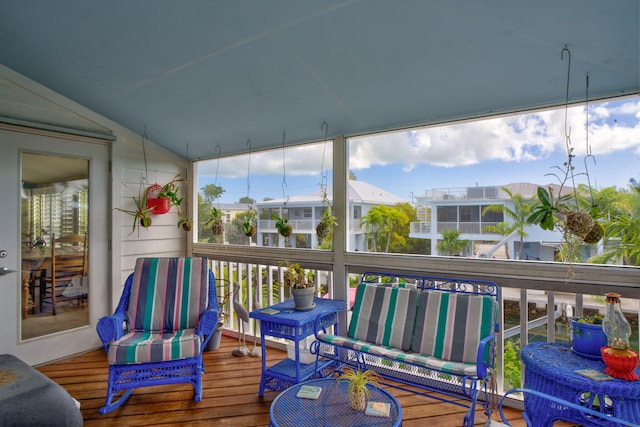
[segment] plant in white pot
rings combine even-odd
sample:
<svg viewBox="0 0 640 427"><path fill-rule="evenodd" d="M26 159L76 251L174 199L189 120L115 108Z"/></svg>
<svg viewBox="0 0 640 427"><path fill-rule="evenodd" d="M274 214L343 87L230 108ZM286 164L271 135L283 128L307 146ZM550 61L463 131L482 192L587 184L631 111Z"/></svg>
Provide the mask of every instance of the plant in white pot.
<svg viewBox="0 0 640 427"><path fill-rule="evenodd" d="M289 263L287 260L279 263L280 267L286 267L286 270L284 274L284 286L290 287L294 300L295 309L299 311L305 311L313 309L315 305L313 300L316 292L314 280L314 275L312 271L307 271L298 264L296 263Z"/></svg>

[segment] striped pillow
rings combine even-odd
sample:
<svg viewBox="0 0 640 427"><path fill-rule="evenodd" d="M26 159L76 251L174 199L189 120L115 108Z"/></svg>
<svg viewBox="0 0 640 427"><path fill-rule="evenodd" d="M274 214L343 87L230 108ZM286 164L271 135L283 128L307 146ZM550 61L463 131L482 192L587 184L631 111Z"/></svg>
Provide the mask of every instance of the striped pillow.
<svg viewBox="0 0 640 427"><path fill-rule="evenodd" d="M349 327L348 336L371 343L399 348L406 351L411 347L411 338L415 321L418 298L418 291L414 289L392 287L361 283L358 287L351 321Z"/></svg>
<svg viewBox="0 0 640 427"><path fill-rule="evenodd" d="M497 312L497 302L491 296L454 293L435 291L421 291L411 351L439 358L443 360L466 363L477 363L477 354L479 342L494 331Z"/></svg>
<svg viewBox="0 0 640 427"><path fill-rule="evenodd" d="M207 308L208 270L206 258L139 258L136 262L130 294L127 312L131 327L134 331L170 332L190 328L195 328L202 312Z"/></svg>

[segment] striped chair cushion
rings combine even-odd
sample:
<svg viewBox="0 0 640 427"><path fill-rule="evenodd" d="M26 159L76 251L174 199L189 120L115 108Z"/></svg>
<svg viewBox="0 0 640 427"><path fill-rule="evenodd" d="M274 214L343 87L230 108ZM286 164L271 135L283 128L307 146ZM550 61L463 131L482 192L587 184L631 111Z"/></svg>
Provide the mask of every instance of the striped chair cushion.
<svg viewBox="0 0 640 427"><path fill-rule="evenodd" d="M127 311L131 330L138 331L169 332L196 327L199 317L206 308L208 284L208 268L206 258L140 258L136 262Z"/></svg>
<svg viewBox="0 0 640 427"><path fill-rule="evenodd" d="M416 316L416 310L418 298L418 291L414 289L383 286L361 283L358 287L348 334L349 337L375 344L393 347L404 350L409 350Z"/></svg>
<svg viewBox="0 0 640 427"><path fill-rule="evenodd" d="M411 351L426 356L430 356L449 361L475 364L477 360L478 345L480 340L493 333L497 312L497 303L495 299L489 296L464 294L434 291L421 291L419 305Z"/></svg>
<svg viewBox="0 0 640 427"><path fill-rule="evenodd" d="M199 355L200 354L201 342L200 337L196 334L194 329L185 329L183 330L163 333L151 332L131 332L125 335L120 339L109 346L108 353L108 360L109 364L123 364L157 362L182 359Z"/></svg>
<svg viewBox="0 0 640 427"><path fill-rule="evenodd" d="M387 346L375 345L365 341L330 334L318 333L318 340L337 346L374 355L381 356L394 360L405 362L424 367L441 371L448 373L473 377L477 375L477 368L475 363L468 363L454 362L442 360L435 357L414 353L409 353Z"/></svg>

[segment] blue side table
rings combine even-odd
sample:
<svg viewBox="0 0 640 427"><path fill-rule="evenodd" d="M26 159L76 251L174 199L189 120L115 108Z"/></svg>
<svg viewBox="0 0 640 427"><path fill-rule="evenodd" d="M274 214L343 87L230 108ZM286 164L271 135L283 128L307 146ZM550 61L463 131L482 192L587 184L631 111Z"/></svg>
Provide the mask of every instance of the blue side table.
<svg viewBox="0 0 640 427"><path fill-rule="evenodd" d="M251 312L250 317L260 321L260 330L262 346L262 374L259 392L259 396L263 396L265 389L272 390L283 390L321 373L328 369L335 361L328 359L319 360L317 366L315 362L307 364L300 363L300 356L299 343L307 337L314 334L315 321L318 319L319 328L325 329L338 324L338 312L346 310L346 301L314 298L315 307L308 311L295 311L293 299L265 308ZM267 367L265 336L284 338L294 341L296 361L287 358ZM277 313L269 314L276 309Z"/></svg>
<svg viewBox="0 0 640 427"><path fill-rule="evenodd" d="M554 343L531 343L522 349L521 358L525 366L525 387L568 401L572 403L640 425L640 381L626 381L617 379L598 381L577 374L575 370L592 369L603 372L606 365L600 360L589 359L576 354L568 346ZM525 412L530 420L531 426L551 426L555 420L574 422L584 426L600 427L604 425L619 425L610 423L604 424L602 420L596 419L574 409L537 396L525 395ZM640 373L640 368L635 372Z"/></svg>

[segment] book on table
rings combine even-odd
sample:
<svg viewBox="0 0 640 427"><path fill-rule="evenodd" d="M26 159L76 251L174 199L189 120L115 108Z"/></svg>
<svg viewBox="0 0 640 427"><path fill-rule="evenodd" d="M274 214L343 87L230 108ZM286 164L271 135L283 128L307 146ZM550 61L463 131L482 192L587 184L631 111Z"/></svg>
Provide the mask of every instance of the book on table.
<svg viewBox="0 0 640 427"><path fill-rule="evenodd" d="M596 381L604 381L611 380L614 378L603 372L593 369L582 369L574 371L578 374Z"/></svg>
<svg viewBox="0 0 640 427"><path fill-rule="evenodd" d="M388 417L390 413L390 404L387 402L383 402L369 401L366 408L365 413L366 415L379 416L383 416Z"/></svg>
<svg viewBox="0 0 640 427"><path fill-rule="evenodd" d="M308 385L302 385L299 390L296 396L300 398L313 399L318 399L319 396L322 389L321 387Z"/></svg>
<svg viewBox="0 0 640 427"><path fill-rule="evenodd" d="M270 308L264 308L266 309L262 309L260 312L264 314L268 314L271 315L279 313L279 310Z"/></svg>

